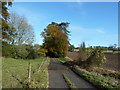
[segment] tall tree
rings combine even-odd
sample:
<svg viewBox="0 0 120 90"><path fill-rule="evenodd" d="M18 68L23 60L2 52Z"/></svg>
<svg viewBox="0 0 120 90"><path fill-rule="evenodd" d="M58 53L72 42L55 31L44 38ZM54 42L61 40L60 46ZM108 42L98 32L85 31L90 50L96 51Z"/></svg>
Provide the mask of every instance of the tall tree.
<svg viewBox="0 0 120 90"><path fill-rule="evenodd" d="M1 39L3 36L3 39L7 39L10 40L10 35L12 32L11 33L10 28L7 22L9 18L10 13L8 11L8 7L6 6L12 6L12 2L11 1L13 0L4 0L4 2L0 1L0 24L1 22L0 26L0 30L2 30L2 37L0 37Z"/></svg>
<svg viewBox="0 0 120 90"><path fill-rule="evenodd" d="M80 48L80 50L81 48L84 52L86 48L85 43L86 42L82 42Z"/></svg>
<svg viewBox="0 0 120 90"><path fill-rule="evenodd" d="M8 7L11 6L12 6L12 2L11 1L13 0L4 0L4 2L1 0L0 1L0 52L2 51L2 54L1 53L0 54L0 56L3 54L5 56L11 56L11 53L10 53L12 49L10 45L9 45L7 41L10 41L10 35L12 32L10 29L10 28L7 22L9 18L10 12L9 14ZM7 48L7 52L5 51Z"/></svg>
<svg viewBox="0 0 120 90"><path fill-rule="evenodd" d="M68 45L69 43L68 38L68 34L69 32L66 28L68 27L68 23L63 23L57 24L59 23L52 22L52 23L48 25L46 29L45 28L43 33L42 31L42 35L44 38L44 43L43 44L44 46L48 51L47 55L54 57L65 56L67 51L68 51Z"/></svg>
<svg viewBox="0 0 120 90"><path fill-rule="evenodd" d="M0 13L1 17L2 15L2 20L3 18L6 22L7 20L8 19L10 14L9 14L7 5L8 6L12 6L12 1L14 0L4 0L4 2L1 1L3 0L0 0L0 8L2 9Z"/></svg>
<svg viewBox="0 0 120 90"><path fill-rule="evenodd" d="M58 24L59 23L53 22L50 24L57 26L62 32L66 34L66 36L68 36L70 32L70 31L67 30L67 26L68 27L70 23L66 22L62 22Z"/></svg>
<svg viewBox="0 0 120 90"><path fill-rule="evenodd" d="M15 28L14 35L11 36L12 38L11 44L18 44L16 45L25 44L32 44L34 40L34 32L32 26L30 25L25 17L21 16L16 13L12 12L10 16L10 18L8 22L8 23L11 28L14 27Z"/></svg>

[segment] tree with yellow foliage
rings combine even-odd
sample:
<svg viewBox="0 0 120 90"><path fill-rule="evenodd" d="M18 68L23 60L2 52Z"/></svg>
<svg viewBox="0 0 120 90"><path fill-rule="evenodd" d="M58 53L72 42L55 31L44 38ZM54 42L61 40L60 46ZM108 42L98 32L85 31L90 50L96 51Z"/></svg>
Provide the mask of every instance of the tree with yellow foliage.
<svg viewBox="0 0 120 90"><path fill-rule="evenodd" d="M63 22L59 24L54 22L53 22L47 26L45 30L44 28L44 32L42 32L42 36L44 37L44 43L43 44L44 48L48 50L48 51L47 55L53 57L64 57L66 54L68 50L69 41L68 40L68 36L70 32L66 29L68 27L69 23L67 23Z"/></svg>

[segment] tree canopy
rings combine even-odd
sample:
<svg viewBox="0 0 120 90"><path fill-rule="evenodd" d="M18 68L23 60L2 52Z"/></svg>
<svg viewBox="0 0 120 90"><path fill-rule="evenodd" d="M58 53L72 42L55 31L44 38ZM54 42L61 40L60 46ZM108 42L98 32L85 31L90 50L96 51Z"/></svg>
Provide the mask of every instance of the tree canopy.
<svg viewBox="0 0 120 90"><path fill-rule="evenodd" d="M70 33L67 29L67 28L69 24L70 23L67 23L63 22L58 24L58 23L53 22L47 26L44 30L44 32L42 32L42 36L44 37L44 43L43 44L45 49L49 50L48 51L47 55L52 57L56 57L65 56L67 51L68 51L68 43L69 45L68 36L69 32Z"/></svg>
<svg viewBox="0 0 120 90"><path fill-rule="evenodd" d="M4 0L7 2L4 2L0 1L0 9L1 7L0 16L0 22L1 20L0 24L1 22L0 27L1 29L0 30L2 30L2 37L1 38L8 40L10 40L10 33L11 35L12 31L10 31L10 28L7 22L8 22L9 17L10 13L8 11L8 7L6 6L12 6L12 4L11 0L6 1L8 0Z"/></svg>
<svg viewBox="0 0 120 90"><path fill-rule="evenodd" d="M14 27L15 29L14 33L12 33L14 34L10 36L12 37L11 43L14 44L18 44L16 45L23 44L32 44L34 40L34 36L33 27L28 23L27 19L23 16L21 16L14 12L13 11L10 15L10 19L9 19L8 23L11 28Z"/></svg>
<svg viewBox="0 0 120 90"><path fill-rule="evenodd" d="M0 45L1 45L2 49L1 48L2 54L2 56L7 57L20 58L24 59L29 58L33 58L37 57L33 54L35 54L34 52L34 48L33 50L32 44L34 40L34 34L32 26L28 23L27 19L23 16L18 15L17 13L13 13L9 12L8 7L11 6L12 6L12 2L10 2L14 0L5 0L5 2L0 1L0 8L2 9L0 13L1 16L0 17L1 24L0 28L2 29L0 29L2 33L2 37L0 37L0 38L2 42Z"/></svg>

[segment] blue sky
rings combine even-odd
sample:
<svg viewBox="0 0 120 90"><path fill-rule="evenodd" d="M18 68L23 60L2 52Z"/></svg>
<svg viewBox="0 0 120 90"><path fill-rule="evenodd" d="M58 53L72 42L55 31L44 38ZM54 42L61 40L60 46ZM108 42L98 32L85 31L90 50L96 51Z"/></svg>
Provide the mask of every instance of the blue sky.
<svg viewBox="0 0 120 90"><path fill-rule="evenodd" d="M10 8L10 11L14 11L21 15L23 15L28 19L29 23L33 26L36 38L35 44L36 43L41 44L43 43L43 39L40 35L41 33L47 25L54 21L55 22L69 22L70 24L68 30L72 31L71 32L71 36L68 37L72 40L70 40L70 43L75 45L76 46L80 45L81 43L81 42L85 41L86 45L89 46L107 46L115 44L115 43L118 44L118 3L116 2L58 2L60 3L54 2L14 2L12 8Z"/></svg>

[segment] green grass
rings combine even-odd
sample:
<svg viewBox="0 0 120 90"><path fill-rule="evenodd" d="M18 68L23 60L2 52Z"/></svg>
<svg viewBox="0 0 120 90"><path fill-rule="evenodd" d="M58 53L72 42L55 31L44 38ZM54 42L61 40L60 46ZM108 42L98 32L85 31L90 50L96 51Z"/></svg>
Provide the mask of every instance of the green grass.
<svg viewBox="0 0 120 90"><path fill-rule="evenodd" d="M58 60L62 63L64 63L68 61L67 59L63 58L59 58Z"/></svg>
<svg viewBox="0 0 120 90"><path fill-rule="evenodd" d="M64 77L65 81L69 87L70 89L75 88L77 88L74 83L71 82L69 78L65 75L63 73L63 79Z"/></svg>
<svg viewBox="0 0 120 90"><path fill-rule="evenodd" d="M84 69L77 68L75 67L74 71L84 78L85 79L92 83L93 84L99 87L104 88L120 88L119 81L120 80L110 77L106 77L102 75L92 72L89 72Z"/></svg>
<svg viewBox="0 0 120 90"><path fill-rule="evenodd" d="M106 68L96 67L95 66L93 70L95 71L93 72L99 73L106 76L112 77L118 79L120 78L120 72L118 71L110 70Z"/></svg>
<svg viewBox="0 0 120 90"><path fill-rule="evenodd" d="M31 88L47 88L48 86L48 71L49 59L45 58L41 58L33 60L20 60L19 58L19 60L8 58L6 58L2 60L2 87L5 88L23 88L25 87L26 89L28 82L28 73L29 63L31 63L31 68L32 66L31 71L32 69L31 76L31 82L29 83ZM42 66L39 70L39 68L41 65L42 63Z"/></svg>

